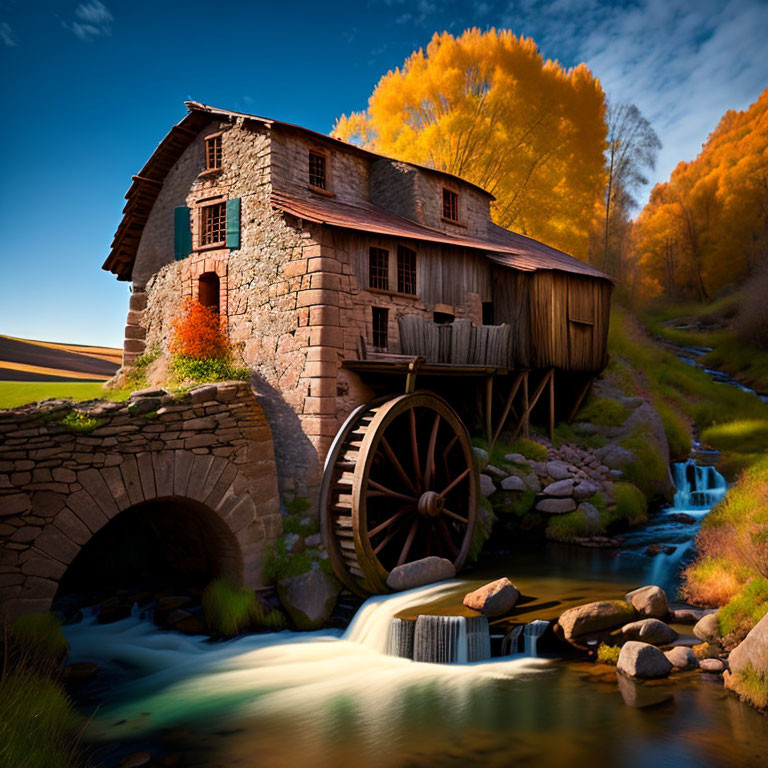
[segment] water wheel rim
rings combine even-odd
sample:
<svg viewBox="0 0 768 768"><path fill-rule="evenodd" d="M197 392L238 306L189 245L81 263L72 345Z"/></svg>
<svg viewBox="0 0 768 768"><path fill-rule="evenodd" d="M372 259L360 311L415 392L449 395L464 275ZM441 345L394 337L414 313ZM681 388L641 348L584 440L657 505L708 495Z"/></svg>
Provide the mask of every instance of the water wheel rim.
<svg viewBox="0 0 768 768"><path fill-rule="evenodd" d="M371 541L368 513L368 500L372 466L383 437L388 427L402 415L417 408L425 408L438 414L454 433L461 450L466 473L460 483L466 482L467 494L464 535L450 558L457 571L461 569L469 552L475 523L478 491L478 482L470 438L465 426L456 412L445 400L431 393L418 392L398 396L383 403L371 421L359 451L363 458L354 469L352 524L357 558L374 592L387 591L386 580L390 571L380 560ZM406 537L413 537L414 525L413 522ZM430 441L434 443L435 437L430 433ZM422 482L417 488L424 487Z"/></svg>

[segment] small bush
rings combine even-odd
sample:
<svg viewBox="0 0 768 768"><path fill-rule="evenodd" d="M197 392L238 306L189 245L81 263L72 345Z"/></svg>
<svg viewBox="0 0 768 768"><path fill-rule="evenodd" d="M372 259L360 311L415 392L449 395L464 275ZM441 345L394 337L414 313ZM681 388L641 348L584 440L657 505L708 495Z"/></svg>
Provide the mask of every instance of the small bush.
<svg viewBox="0 0 768 768"><path fill-rule="evenodd" d="M638 525L647 521L647 501L645 496L635 485L625 482L616 482L614 486L615 510L615 516L616 520L626 521L630 525Z"/></svg>
<svg viewBox="0 0 768 768"><path fill-rule="evenodd" d="M308 498L300 497L295 497L285 504L289 512L283 522L283 529L285 533L293 533L305 537L317 533L319 529L318 522L315 518L304 514L309 510L311 503Z"/></svg>
<svg viewBox="0 0 768 768"><path fill-rule="evenodd" d="M614 646L601 643L598 648L597 653L597 661L601 663L615 665L617 664L621 649L621 646Z"/></svg>
<svg viewBox="0 0 768 768"><path fill-rule="evenodd" d="M59 663L66 655L68 646L61 629L61 623L58 618L49 613L43 614L28 614L20 616L10 625L9 639L13 647L32 662L44 665Z"/></svg>
<svg viewBox="0 0 768 768"><path fill-rule="evenodd" d="M59 422L69 431L75 433L88 433L105 424L107 420L92 417L80 412L72 410Z"/></svg>
<svg viewBox="0 0 768 768"><path fill-rule="evenodd" d="M730 685L738 694L741 698L757 708L763 710L768 709L768 676L762 674L755 670L752 664L748 663L744 669L739 671L731 678Z"/></svg>
<svg viewBox="0 0 768 768"><path fill-rule="evenodd" d="M287 618L283 612L277 609L273 609L265 615L263 625L264 627L273 631L281 631L287 628L288 624Z"/></svg>
<svg viewBox="0 0 768 768"><path fill-rule="evenodd" d="M275 544L268 546L264 570L266 578L271 584L283 579L298 576L311 570L317 565L323 569L326 573L331 574L332 570L328 559L320 557L320 551L312 548L305 549L300 552L289 552L284 538L280 538Z"/></svg>
<svg viewBox="0 0 768 768"><path fill-rule="evenodd" d="M199 360L213 360L226 358L229 353L229 342L221 327L219 314L211 307L204 306L200 302L187 298L182 306L182 311L173 323L169 348L171 355Z"/></svg>
<svg viewBox="0 0 768 768"><path fill-rule="evenodd" d="M745 636L768 612L768 579L756 577L723 607L718 614L718 624L721 636L725 636L735 632L740 636Z"/></svg>
<svg viewBox="0 0 768 768"><path fill-rule="evenodd" d="M722 606L734 597L743 587L750 576L750 570L723 557L704 557L699 559L684 571L681 592L683 599L697 605L702 605L712 607Z"/></svg>
<svg viewBox="0 0 768 768"><path fill-rule="evenodd" d="M232 636L252 625L261 623L265 620L263 609L257 600L253 591L244 587L237 587L229 580L221 578L214 580L207 585L202 596L202 607L206 622L211 629L225 636Z"/></svg>
<svg viewBox="0 0 768 768"><path fill-rule="evenodd" d="M234 366L229 359L210 358L200 359L192 357L177 355L173 359L170 365L170 371L176 385L183 385L191 383L202 383L235 380L248 380L252 374L249 368Z"/></svg>
<svg viewBox="0 0 768 768"><path fill-rule="evenodd" d="M577 416L577 421L584 422L589 422L597 425L608 426L619 426L624 423L630 414L630 410L625 406L615 400L608 398L593 398L579 412Z"/></svg>
<svg viewBox="0 0 768 768"><path fill-rule="evenodd" d="M564 542L572 541L576 539L600 534L604 531L600 522L590 520L580 509L566 514L551 516L545 534L548 539Z"/></svg>

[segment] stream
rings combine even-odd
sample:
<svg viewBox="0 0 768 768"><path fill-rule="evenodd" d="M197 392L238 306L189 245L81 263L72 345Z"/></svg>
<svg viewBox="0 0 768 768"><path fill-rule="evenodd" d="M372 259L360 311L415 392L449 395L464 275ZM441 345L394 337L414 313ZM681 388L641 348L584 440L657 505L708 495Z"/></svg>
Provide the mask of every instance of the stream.
<svg viewBox="0 0 768 768"><path fill-rule="evenodd" d="M103 670L96 680L75 693L82 710L92 716L84 736L96 759L115 767L125 756L145 749L175 765L204 767L237 766L505 766L515 763L551 766L756 766L768 759L768 722L723 690L720 677L692 671L655 683L619 685L613 667L519 654L474 663L445 665L416 662L386 654L391 619L425 614L468 615L461 603L464 593L501 574L511 576L523 595L514 613L527 623L551 622L567 607L594 600L619 597L627 589L647 583L661 583L674 596L680 565L690 549L701 519L725 491L725 483L715 470L688 462L672 467L678 490L674 506L658 513L644 530L627 536L621 550L600 550L552 544L487 560L471 576L395 595L372 597L358 611L348 630L248 635L222 643L161 630L138 611L122 621L101 625L92 614L65 628L72 661L94 661ZM648 542L660 542L676 548L665 555L644 555ZM684 523L672 516L682 512L693 520Z"/></svg>

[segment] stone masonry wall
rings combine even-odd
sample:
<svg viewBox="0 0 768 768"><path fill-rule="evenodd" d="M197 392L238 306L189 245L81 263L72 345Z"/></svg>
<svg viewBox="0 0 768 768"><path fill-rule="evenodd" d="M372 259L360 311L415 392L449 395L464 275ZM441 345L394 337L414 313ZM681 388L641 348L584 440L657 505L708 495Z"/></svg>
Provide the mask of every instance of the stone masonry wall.
<svg viewBox="0 0 768 768"><path fill-rule="evenodd" d="M13 616L23 612L48 610L59 580L85 543L117 514L145 501L172 497L202 504L227 539L235 559L227 565L230 574L252 588L263 585L264 545L276 540L282 532L271 430L263 411L248 385L240 381L202 386L178 401L159 390L133 396L130 403L50 401L0 413L0 611ZM73 432L62 420L73 411L99 421L96 428L84 433Z"/></svg>

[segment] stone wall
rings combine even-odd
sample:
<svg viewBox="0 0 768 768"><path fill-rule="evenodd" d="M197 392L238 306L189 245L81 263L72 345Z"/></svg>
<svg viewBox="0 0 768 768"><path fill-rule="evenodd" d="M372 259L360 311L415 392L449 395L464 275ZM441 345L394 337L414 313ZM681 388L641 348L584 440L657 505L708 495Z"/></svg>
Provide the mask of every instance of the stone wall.
<svg viewBox="0 0 768 768"><path fill-rule="evenodd" d="M129 403L50 401L0 413L0 604L12 617L22 612L47 610L56 592L59 580L85 543L114 516L148 500L174 498L202 505L228 540L235 558L225 566L229 574L251 587L263 586L264 545L276 540L282 532L271 430L262 408L247 384L236 381L201 387L177 401L160 390L133 396ZM98 420L96 428L79 433L71 413Z"/></svg>

